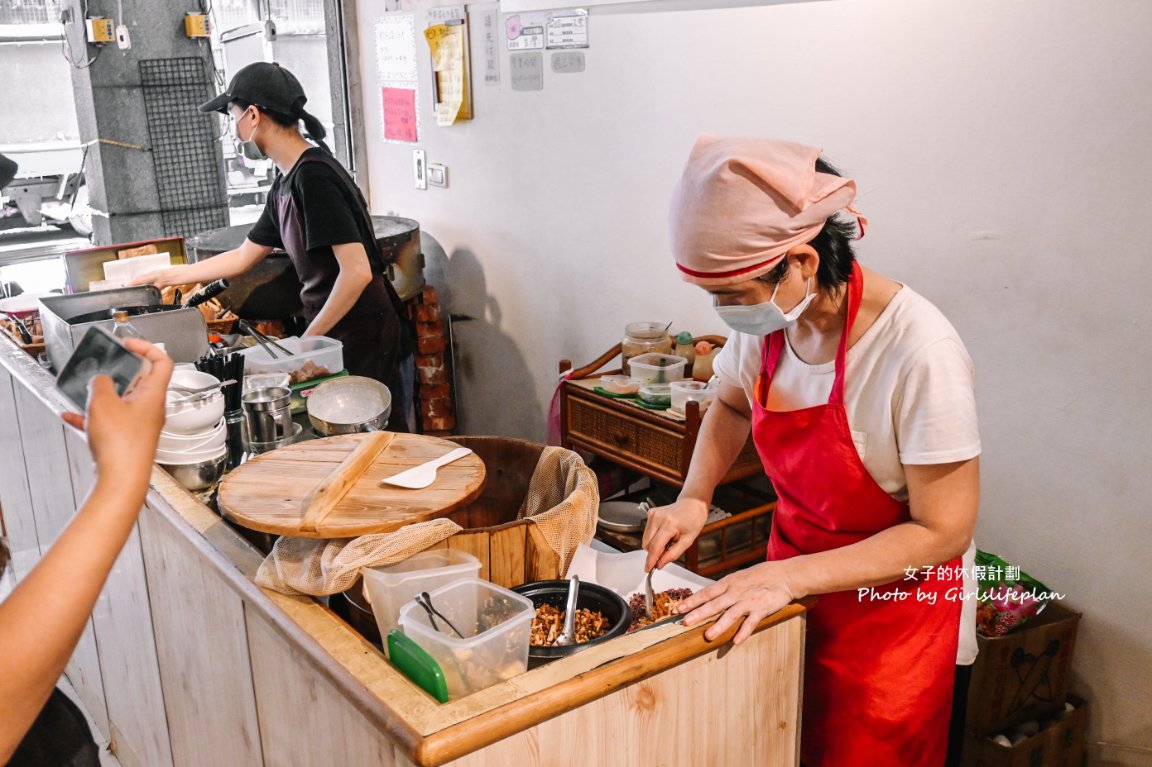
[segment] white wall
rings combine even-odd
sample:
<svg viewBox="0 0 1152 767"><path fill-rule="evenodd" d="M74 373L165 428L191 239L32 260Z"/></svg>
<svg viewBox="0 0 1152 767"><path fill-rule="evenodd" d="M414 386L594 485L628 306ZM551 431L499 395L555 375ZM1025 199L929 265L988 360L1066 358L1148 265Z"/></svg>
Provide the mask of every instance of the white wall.
<svg viewBox="0 0 1152 767"><path fill-rule="evenodd" d="M1152 371L1145 303L1152 276L1146 220L1152 212L1152 5L1142 0L980 0L933 3L891 0L887 2L814 2L707 10L593 9L586 73L546 76L542 92L512 92L504 51L499 88L474 79L476 120L446 129L431 124L426 66L421 68L422 145L430 161L449 165L450 189L414 190L410 146L382 143L372 52L374 17L360 18L372 209L414 217L447 251L433 257L431 276L454 311L481 319L457 325L465 431L541 438L559 357L588 362L617 340L628 320L667 320L698 333L723 331L702 291L680 282L667 253L665 210L669 193L695 136L702 132L780 137L818 145L861 185L859 204L873 224L858 253L864 263L913 286L941 306L965 338L978 369L984 452L980 545L1022 565L1084 613L1074 687L1092 701L1090 739L1099 765L1148 765L1152 758L1152 611L1149 607L1152 479L1152 409L1146 387Z"/></svg>

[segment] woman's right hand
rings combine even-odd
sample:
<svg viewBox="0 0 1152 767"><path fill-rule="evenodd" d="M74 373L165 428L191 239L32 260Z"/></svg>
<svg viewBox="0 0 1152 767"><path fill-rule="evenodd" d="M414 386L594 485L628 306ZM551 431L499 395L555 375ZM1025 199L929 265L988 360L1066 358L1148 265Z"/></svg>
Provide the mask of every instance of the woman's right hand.
<svg viewBox="0 0 1152 767"><path fill-rule="evenodd" d="M708 503L699 499L681 498L671 505L649 509L642 545L648 553L645 564L645 571L663 566L678 559L693 543L706 522L709 510Z"/></svg>

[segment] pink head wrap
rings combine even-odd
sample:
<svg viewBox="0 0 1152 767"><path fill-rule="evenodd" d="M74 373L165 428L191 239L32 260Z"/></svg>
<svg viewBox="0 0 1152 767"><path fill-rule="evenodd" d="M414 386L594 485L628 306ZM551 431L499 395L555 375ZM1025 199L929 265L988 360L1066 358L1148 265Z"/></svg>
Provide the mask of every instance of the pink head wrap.
<svg viewBox="0 0 1152 767"><path fill-rule="evenodd" d="M854 181L815 170L821 149L778 140L727 138L703 135L697 141L671 199L669 214L670 237L673 255L684 280L704 286L716 286L749 280L771 270L791 247L811 241L833 214L845 208L859 217L862 237L866 221L850 206L857 189Z"/></svg>

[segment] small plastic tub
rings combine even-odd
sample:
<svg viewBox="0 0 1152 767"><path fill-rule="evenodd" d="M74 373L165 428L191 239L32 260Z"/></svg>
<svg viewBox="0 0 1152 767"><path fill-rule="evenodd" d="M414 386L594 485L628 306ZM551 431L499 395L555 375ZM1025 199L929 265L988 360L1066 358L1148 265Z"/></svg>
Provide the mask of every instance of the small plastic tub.
<svg viewBox="0 0 1152 767"><path fill-rule="evenodd" d="M430 593L431 604L464 634L460 639L438 618L439 630L433 628L428 615L413 599L400 609L399 623L404 632L437 662L445 678L450 699L462 697L523 673L527 668L530 628L535 611L532 601L514 592L479 579L457 580Z"/></svg>
<svg viewBox="0 0 1152 767"><path fill-rule="evenodd" d="M681 413L685 412L687 402L692 401L699 403L700 413L703 414L716 396L716 388L708 388L707 383L691 380L679 381L670 383L671 397L670 406L672 410Z"/></svg>
<svg viewBox="0 0 1152 767"><path fill-rule="evenodd" d="M419 552L398 563L386 566L361 569L367 599L373 612L382 637L386 637L391 629L396 628L401 607L419 593L436 589L458 579L478 576L482 564L476 557L466 552L444 549L436 549Z"/></svg>
<svg viewBox="0 0 1152 767"><path fill-rule="evenodd" d="M344 369L342 341L322 336L309 336L304 338L290 337L275 342L292 353L286 357L280 351L276 351L277 357L273 358L263 346L252 347L241 352L245 357L245 375L276 373L287 373L292 384L333 375Z"/></svg>
<svg viewBox="0 0 1152 767"><path fill-rule="evenodd" d="M686 358L680 356L657 353L648 353L632 358L629 362L631 376L642 383L667 383L673 381L682 380L685 376Z"/></svg>
<svg viewBox="0 0 1152 767"><path fill-rule="evenodd" d="M657 406L670 406L671 402L671 389L669 384L647 384L640 387L639 394L640 399L649 404Z"/></svg>
<svg viewBox="0 0 1152 767"><path fill-rule="evenodd" d="M616 394L636 394L642 382L627 375L606 375L600 377L601 387L606 391Z"/></svg>

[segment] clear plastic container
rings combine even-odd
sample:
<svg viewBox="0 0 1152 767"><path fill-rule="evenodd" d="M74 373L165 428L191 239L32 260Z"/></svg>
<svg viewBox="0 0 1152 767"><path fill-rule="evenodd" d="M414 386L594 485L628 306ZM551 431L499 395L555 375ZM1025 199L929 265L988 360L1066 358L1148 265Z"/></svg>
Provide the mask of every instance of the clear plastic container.
<svg viewBox="0 0 1152 767"><path fill-rule="evenodd" d="M647 353L634 358L630 361L631 377L643 383L668 383L672 381L682 380L685 376L685 369L687 362L685 358L673 355L656 353Z"/></svg>
<svg viewBox="0 0 1152 767"><path fill-rule="evenodd" d="M714 399L717 392L717 388L709 388L707 383L691 380L686 381L675 381L670 384L671 398L670 406L672 410L681 413L685 412L687 402L694 401L699 403L701 416Z"/></svg>
<svg viewBox="0 0 1152 767"><path fill-rule="evenodd" d="M304 338L290 337L275 342L292 353L286 357L276 350L277 358L273 358L262 346L251 347L240 352L245 356L245 375L279 372L288 374L292 384L332 375L344 369L342 341L322 336L309 336Z"/></svg>
<svg viewBox="0 0 1152 767"><path fill-rule="evenodd" d="M382 637L386 637L389 631L397 626L401 607L423 591L431 591L461 578L476 578L482 565L476 557L466 552L444 549L436 549L419 552L396 564L372 568L363 568L361 572L368 601L371 605Z"/></svg>
<svg viewBox="0 0 1152 767"><path fill-rule="evenodd" d="M522 673L527 669L531 620L536 615L532 602L527 598L482 579L457 580L430 593L432 605L463 633L464 638L459 638L437 618L439 630L432 628L428 614L414 601L410 600L401 608L399 622L403 632L437 661L445 677L450 698L455 699L475 692Z"/></svg>
<svg viewBox="0 0 1152 767"><path fill-rule="evenodd" d="M670 354L673 350L673 342L666 330L666 324L651 322L637 322L627 324L625 328L625 335L621 343L622 374L630 375L630 363L633 358L646 353L663 353Z"/></svg>

